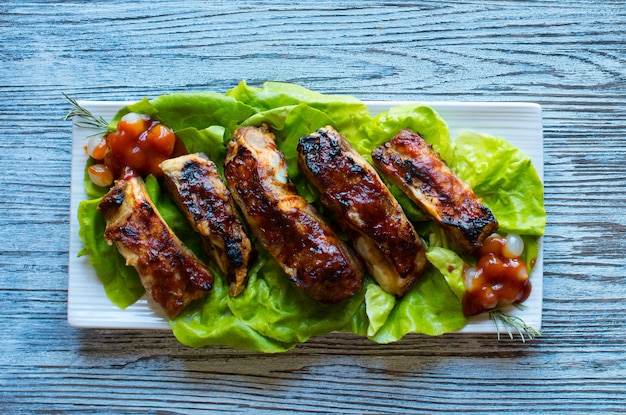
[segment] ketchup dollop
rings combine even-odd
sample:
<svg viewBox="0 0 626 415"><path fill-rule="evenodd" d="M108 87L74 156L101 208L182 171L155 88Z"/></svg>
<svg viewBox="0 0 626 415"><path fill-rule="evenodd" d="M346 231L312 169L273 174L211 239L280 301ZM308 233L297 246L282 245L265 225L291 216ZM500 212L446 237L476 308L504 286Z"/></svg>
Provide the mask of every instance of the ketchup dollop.
<svg viewBox="0 0 626 415"><path fill-rule="evenodd" d="M173 154L176 143L176 136L173 132L158 121L141 114L128 113L117 124L117 130L107 134L105 139L109 149L104 158L104 163L112 170L114 175L118 176L125 167L129 167L142 176L150 174L160 177L162 173L159 164Z"/></svg>
<svg viewBox="0 0 626 415"><path fill-rule="evenodd" d="M520 303L527 299L531 291L531 285L526 264L520 255L523 250L523 242L519 236L515 235L503 236L495 234L487 238L484 244L477 251L478 260L475 267L468 267L464 270L466 289L463 300L463 311L466 316L476 315L497 307L505 306L514 303ZM521 250L518 246L522 243Z"/></svg>
<svg viewBox="0 0 626 415"><path fill-rule="evenodd" d="M178 140L174 132L165 126L159 121L142 114L128 113L118 121L116 130L110 132L104 137L93 137L86 149L88 154L95 160L94 164L88 167L88 173L91 180L96 185L105 187L111 185L115 178L118 178L127 167L144 177L150 174L159 177L163 174L158 164L176 154L181 154L185 152L182 142Z"/></svg>

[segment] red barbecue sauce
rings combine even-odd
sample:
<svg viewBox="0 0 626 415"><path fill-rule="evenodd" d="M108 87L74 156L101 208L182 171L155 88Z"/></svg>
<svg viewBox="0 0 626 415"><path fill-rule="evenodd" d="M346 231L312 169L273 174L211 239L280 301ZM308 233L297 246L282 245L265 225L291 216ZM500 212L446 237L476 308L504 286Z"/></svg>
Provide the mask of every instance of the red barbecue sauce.
<svg viewBox="0 0 626 415"><path fill-rule="evenodd" d="M150 174L160 177L162 173L159 164L166 159L179 152L182 146L173 131L161 124L158 120L154 120L144 116L122 118L117 124L117 130L106 134L105 141L108 149L104 157L104 164L112 171L114 176L118 177L125 168L129 167L143 177Z"/></svg>
<svg viewBox="0 0 626 415"><path fill-rule="evenodd" d="M463 311L466 316L476 315L497 307L504 306L514 303L520 303L527 299L531 291L531 285L526 264L520 256L507 256L503 254L503 249L506 243L506 237L498 235L491 235L477 252L478 260L475 267L465 269L466 281L466 290L463 300Z"/></svg>

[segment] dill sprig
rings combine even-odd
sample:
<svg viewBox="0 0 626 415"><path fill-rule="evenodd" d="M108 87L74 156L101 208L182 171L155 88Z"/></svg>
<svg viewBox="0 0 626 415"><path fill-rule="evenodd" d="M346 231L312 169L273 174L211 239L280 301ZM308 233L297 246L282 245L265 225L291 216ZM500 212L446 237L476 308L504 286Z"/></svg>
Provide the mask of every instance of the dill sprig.
<svg viewBox="0 0 626 415"><path fill-rule="evenodd" d="M524 343L528 340L531 340L542 335L542 333L530 326L521 318L507 313L501 308L497 308L489 311L489 317L493 320L497 330L498 340L500 340L500 327L502 326L506 331L511 339L514 339L514 333L517 332ZM514 305L519 309L523 309L526 307L521 304L515 302Z"/></svg>
<svg viewBox="0 0 626 415"><path fill-rule="evenodd" d="M79 105L76 100L63 93L63 95L67 101L71 104L72 108L64 118L66 120L76 117L80 117L81 121L76 121L76 125L82 128L94 129L98 131L92 135L107 133L109 124L102 116L97 116L87 109Z"/></svg>

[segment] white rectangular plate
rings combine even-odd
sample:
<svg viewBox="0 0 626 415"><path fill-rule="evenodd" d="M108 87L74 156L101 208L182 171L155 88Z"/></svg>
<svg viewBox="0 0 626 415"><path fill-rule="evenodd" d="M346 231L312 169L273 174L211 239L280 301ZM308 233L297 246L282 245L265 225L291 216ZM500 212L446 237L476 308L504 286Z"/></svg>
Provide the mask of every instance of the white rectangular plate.
<svg viewBox="0 0 626 415"><path fill-rule="evenodd" d="M123 311L110 302L87 257L77 257L82 245L80 240L77 216L78 204L87 198L83 186L84 169L87 157L85 151L87 138L93 131L77 126L74 122L72 133L71 198L70 247L68 293L68 321L71 326L87 328L162 329L170 327L159 307L145 297ZM506 138L529 156L543 181L543 137L541 108L538 104L526 103L464 102L423 102L437 111L449 126L451 137L455 138L461 130L470 130ZM531 278L533 289L524 310L512 310L511 314L521 317L530 326L538 330L541 328L542 306L543 251L541 246ZM110 102L82 101L78 103L108 121L128 102ZM494 323L484 315L472 319L460 332L497 332ZM371 101L365 103L374 115L384 111L393 106L408 103L393 101Z"/></svg>

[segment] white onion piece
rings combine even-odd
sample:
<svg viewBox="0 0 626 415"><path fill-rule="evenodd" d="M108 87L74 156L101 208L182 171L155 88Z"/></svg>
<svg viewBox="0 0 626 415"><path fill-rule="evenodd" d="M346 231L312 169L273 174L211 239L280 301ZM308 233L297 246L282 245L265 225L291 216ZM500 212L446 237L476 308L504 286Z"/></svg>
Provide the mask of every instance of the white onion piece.
<svg viewBox="0 0 626 415"><path fill-rule="evenodd" d="M473 288L474 284L474 278L476 277L477 271L475 267L470 267L465 270L464 275L464 279L465 287L468 289Z"/></svg>
<svg viewBox="0 0 626 415"><path fill-rule="evenodd" d="M106 187L110 185L113 181L113 174L107 166L103 164L94 164L88 168L88 174L92 182L96 185L102 187Z"/></svg>
<svg viewBox="0 0 626 415"><path fill-rule="evenodd" d="M512 258L521 256L524 250L524 241L519 235L515 234L508 234L506 238L506 242L504 247L502 253L505 257Z"/></svg>
<svg viewBox="0 0 626 415"><path fill-rule="evenodd" d="M93 156L93 152L95 149L101 142L104 138L101 136L95 135L91 137L90 138L87 145L87 151L88 155L92 157Z"/></svg>
<svg viewBox="0 0 626 415"><path fill-rule="evenodd" d="M120 119L122 120L130 124L131 124L141 119L146 120L150 118L145 115L132 112L126 114Z"/></svg>

